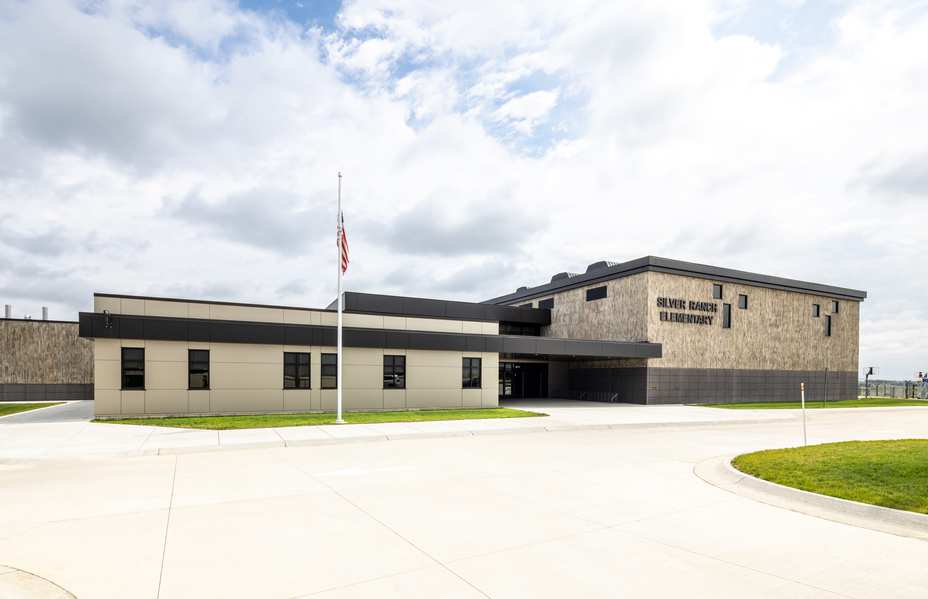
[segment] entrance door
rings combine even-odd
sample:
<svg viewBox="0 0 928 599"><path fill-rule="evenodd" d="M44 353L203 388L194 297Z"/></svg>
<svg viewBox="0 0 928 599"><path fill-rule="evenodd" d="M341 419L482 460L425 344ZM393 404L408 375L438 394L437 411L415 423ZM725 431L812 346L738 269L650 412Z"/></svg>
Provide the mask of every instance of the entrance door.
<svg viewBox="0 0 928 599"><path fill-rule="evenodd" d="M547 363L499 362L499 398L542 398L547 397L547 391L548 367Z"/></svg>

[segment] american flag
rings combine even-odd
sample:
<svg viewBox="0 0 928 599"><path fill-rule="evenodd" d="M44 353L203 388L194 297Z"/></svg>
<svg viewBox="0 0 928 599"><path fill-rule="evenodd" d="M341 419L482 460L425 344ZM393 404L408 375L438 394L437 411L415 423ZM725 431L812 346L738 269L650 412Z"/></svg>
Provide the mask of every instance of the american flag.
<svg viewBox="0 0 928 599"><path fill-rule="evenodd" d="M340 212L337 227L337 244L341 249L340 253L341 257L341 267L342 273L346 273L349 262L349 250L346 231L345 229L343 213Z"/></svg>

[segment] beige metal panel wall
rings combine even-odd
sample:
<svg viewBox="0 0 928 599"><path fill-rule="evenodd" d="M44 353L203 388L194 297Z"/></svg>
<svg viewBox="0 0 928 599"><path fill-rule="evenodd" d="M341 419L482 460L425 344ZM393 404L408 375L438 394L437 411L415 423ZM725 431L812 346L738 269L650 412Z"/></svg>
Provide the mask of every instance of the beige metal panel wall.
<svg viewBox="0 0 928 599"><path fill-rule="evenodd" d="M335 326L337 319L335 312L307 309L270 308L193 302L94 296L94 311L99 312L106 310L114 314L121 314L225 320ZM430 318L396 317L354 313L343 313L343 325L349 327L467 333L498 334L498 323Z"/></svg>
<svg viewBox="0 0 928 599"><path fill-rule="evenodd" d="M533 300L532 304L537 307L539 299L554 297L554 306L551 312L551 325L543 328L543 335L562 338L637 341L647 339L647 272L623 278L565 291ZM586 302L586 289L607 285L607 298ZM512 305L521 305L528 302L517 302Z"/></svg>
<svg viewBox="0 0 928 599"><path fill-rule="evenodd" d="M0 384L90 384L93 378L92 342L78 337L78 324L43 321L38 320L28 321L0 319Z"/></svg>
<svg viewBox="0 0 928 599"><path fill-rule="evenodd" d="M95 407L97 416L285 412L336 410L336 390L321 389L321 354L337 351L333 347L264 345L96 339L94 343L97 400ZM345 348L343 371L343 397L345 410L371 410L424 408L497 407L498 356L494 353L476 353ZM142 391L121 391L121 347L144 347L146 352L146 389ZM305 351L311 354L311 390L283 390L283 351ZM187 349L210 349L210 390L187 391ZM407 389L383 389L383 354L407 355ZM462 359L466 357L482 357L483 374L482 389L462 390Z"/></svg>
<svg viewBox="0 0 928 599"><path fill-rule="evenodd" d="M647 365L653 367L745 369L831 371L858 371L859 301L839 300L839 313L832 315L832 337L824 336L825 316L832 314L831 297L728 283L723 283L723 300L714 300L712 293L713 281L676 275L648 272L648 340L663 345L663 358L649 360ZM718 304L718 313L660 308L656 303L660 296ZM660 321L660 311L682 312L693 314L710 314L714 317L711 325L702 325ZM722 303L732 304L732 328L722 329ZM748 310L738 309L738 294L748 295ZM821 305L822 317L812 318L812 306L815 302Z"/></svg>

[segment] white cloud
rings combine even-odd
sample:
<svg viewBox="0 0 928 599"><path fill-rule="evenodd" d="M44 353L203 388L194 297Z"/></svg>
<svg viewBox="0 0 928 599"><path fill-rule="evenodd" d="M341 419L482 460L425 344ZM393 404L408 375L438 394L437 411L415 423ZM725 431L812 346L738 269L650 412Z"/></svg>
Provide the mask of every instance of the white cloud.
<svg viewBox="0 0 928 599"><path fill-rule="evenodd" d="M558 97L558 91L541 90L516 97L506 102L494 112L493 117L498 121L509 121L517 131L529 135L536 126L556 105Z"/></svg>
<svg viewBox="0 0 928 599"><path fill-rule="evenodd" d="M219 295L228 299L325 305L331 298L335 171L345 171L344 194L353 259L347 282L352 289L485 299L601 259L617 260L655 254L865 289L872 295L863 305L861 360L897 377L928 366L928 294L924 285L927 207L923 161L928 149L928 15L914 3L862 1L821 17L831 35L799 53L788 38L762 40L743 30L717 33L719 24L755 9L741 1L558 2L471 2L451 8L422 0L355 0L342 7L335 31L310 30L224 2L100 2L82 6L48 0L0 5L0 294L33 311L49 301L58 316L88 307L91 290L181 295ZM419 231L437 250L425 253L408 239Z"/></svg>

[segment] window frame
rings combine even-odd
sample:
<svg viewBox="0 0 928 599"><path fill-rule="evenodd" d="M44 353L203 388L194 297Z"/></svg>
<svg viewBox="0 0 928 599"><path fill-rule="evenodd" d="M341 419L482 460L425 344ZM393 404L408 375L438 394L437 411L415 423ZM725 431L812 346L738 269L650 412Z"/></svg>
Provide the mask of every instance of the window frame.
<svg viewBox="0 0 928 599"><path fill-rule="evenodd" d="M722 318L722 329L732 329L732 305L729 303L723 303Z"/></svg>
<svg viewBox="0 0 928 599"><path fill-rule="evenodd" d="M832 300L832 314L838 314L840 311L840 302L837 300Z"/></svg>
<svg viewBox="0 0 928 599"><path fill-rule="evenodd" d="M587 302L600 300L608 297L608 287L609 286L605 285L600 286L586 289L585 294L585 298ZM598 293L601 292L601 295Z"/></svg>
<svg viewBox="0 0 928 599"><path fill-rule="evenodd" d="M128 391L145 391L145 347L121 347L120 360L121 390ZM137 362L141 364L140 368L135 370L141 370L141 386L127 386L127 376L139 376L137 375L127 375L127 362ZM127 352L136 352L140 352L141 358L126 358Z"/></svg>
<svg viewBox="0 0 928 599"><path fill-rule="evenodd" d="M210 350L206 349L188 349L188 390L201 391L210 389ZM204 362L202 359L193 359L194 353L205 354L205 367L205 372L198 373L194 373L194 364L203 364ZM192 387L192 377L198 374L205 374L205 386Z"/></svg>
<svg viewBox="0 0 928 599"><path fill-rule="evenodd" d="M482 389L482 358L478 357L463 357L462 362L462 389ZM474 373L476 370L476 378Z"/></svg>
<svg viewBox="0 0 928 599"><path fill-rule="evenodd" d="M743 310L747 310L749 305L748 294L738 294L738 305L739 309Z"/></svg>
<svg viewBox="0 0 928 599"><path fill-rule="evenodd" d="M821 316L821 304L817 303L813 303L812 306L813 308L812 313L812 317L815 318L820 318Z"/></svg>
<svg viewBox="0 0 928 599"><path fill-rule="evenodd" d="M320 370L320 388L325 390L338 389L339 382L338 379L338 357L337 353L321 353ZM327 386L325 382L327 377L334 379L334 386ZM328 369L334 369L334 374L326 374ZM332 362L328 364L326 362L326 358L331 358Z"/></svg>
<svg viewBox="0 0 928 599"><path fill-rule="evenodd" d="M721 300L723 297L724 289L723 284L717 283L713 283L712 290L713 299Z"/></svg>
<svg viewBox="0 0 928 599"><path fill-rule="evenodd" d="M384 354L383 359L383 389L406 389L406 355L396 354ZM392 384L388 384L388 376L393 380ZM397 377L401 377L401 383L397 383Z"/></svg>
<svg viewBox="0 0 928 599"><path fill-rule="evenodd" d="M282 384L284 390L304 390L311 389L311 352L289 352L285 351L283 354L283 379ZM294 371L292 375L293 381L292 385L288 385L288 367ZM301 367L305 366L306 370L305 376L301 374ZM305 355L305 364L302 359ZM305 386L301 384L305 380ZM288 364L288 358L291 363Z"/></svg>

